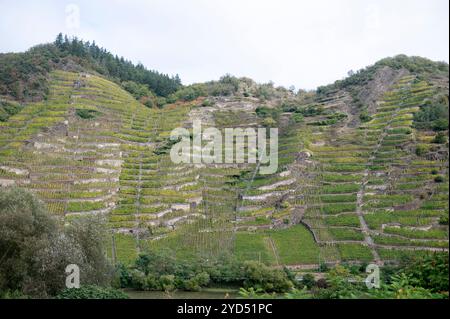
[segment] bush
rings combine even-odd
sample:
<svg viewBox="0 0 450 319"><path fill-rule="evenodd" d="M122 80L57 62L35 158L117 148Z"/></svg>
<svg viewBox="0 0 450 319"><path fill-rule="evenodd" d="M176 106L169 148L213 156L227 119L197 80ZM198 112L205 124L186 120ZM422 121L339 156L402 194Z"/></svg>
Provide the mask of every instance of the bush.
<svg viewBox="0 0 450 319"><path fill-rule="evenodd" d="M50 261L46 270L44 266L45 260L43 252L51 248L55 236L57 232L57 226L55 222L45 211L42 204L30 193L21 189L0 189L0 248L2 259L0 266L0 291L21 291L27 294L45 296L56 292L64 282L62 276L65 268L61 268ZM53 275L57 278L56 282L45 282L45 277ZM64 262L71 256L59 256ZM70 247L61 242L61 246Z"/></svg>
<svg viewBox="0 0 450 319"><path fill-rule="evenodd" d="M252 287L256 289L260 289L265 292L284 292L288 291L293 288L293 284L287 277L286 273L280 270L272 269L265 265L257 262L249 261L244 263L243 268L243 277L246 278L244 282L244 287L247 288Z"/></svg>
<svg viewBox="0 0 450 319"><path fill-rule="evenodd" d="M324 110L322 106L318 105L309 105L305 107L298 110L297 112L302 114L302 115L306 117L310 117L319 115L323 114Z"/></svg>
<svg viewBox="0 0 450 319"><path fill-rule="evenodd" d="M95 217L89 218L81 217L72 221L71 225L62 230L54 219L44 208L41 202L30 193L22 189L16 188L0 189L0 247L2 261L0 265L0 291L19 291L27 295L39 297L46 297L54 295L64 288L66 275L65 269L68 264L77 264L80 268L80 281L84 284L108 284L113 275L106 258L103 236Z"/></svg>
<svg viewBox="0 0 450 319"><path fill-rule="evenodd" d="M427 145L423 144L420 144L416 146L416 148L415 152L417 156L423 156L429 151L429 147Z"/></svg>
<svg viewBox="0 0 450 319"><path fill-rule="evenodd" d="M445 144L447 141L447 137L445 133L443 132L438 132L433 140L433 143L441 144Z"/></svg>
<svg viewBox="0 0 450 319"><path fill-rule="evenodd" d="M300 106L297 102L289 100L285 101L283 101L281 105L281 108L283 112L291 112L289 113L296 112L300 107Z"/></svg>
<svg viewBox="0 0 450 319"><path fill-rule="evenodd" d="M298 113L294 113L292 117L293 121L296 123L300 123L304 121L304 118L302 114Z"/></svg>
<svg viewBox="0 0 450 319"><path fill-rule="evenodd" d="M98 111L90 109L76 109L76 115L81 118L84 119L91 119L96 117L99 113Z"/></svg>
<svg viewBox="0 0 450 319"><path fill-rule="evenodd" d="M278 109L272 108L265 106L260 106L255 109L255 113L256 113L258 117L263 118L263 119L266 118L278 119L280 112L280 110Z"/></svg>
<svg viewBox="0 0 450 319"><path fill-rule="evenodd" d="M125 288L126 287L130 287L132 284L132 276L128 269L124 264L120 263L116 266L116 268L115 272L119 279L119 287Z"/></svg>
<svg viewBox="0 0 450 319"><path fill-rule="evenodd" d="M149 287L147 283L147 277L145 273L141 271L136 269L132 269L129 273L131 277L131 288L133 288L139 290L149 290Z"/></svg>
<svg viewBox="0 0 450 319"><path fill-rule="evenodd" d="M129 298L123 291L112 288L105 288L93 285L89 286L83 286L79 288L70 288L64 290L57 295L55 299L127 299Z"/></svg>
<svg viewBox="0 0 450 319"><path fill-rule="evenodd" d="M159 282L161 290L166 291L171 291L175 290L175 276L173 275L163 275L159 277Z"/></svg>
<svg viewBox="0 0 450 319"><path fill-rule="evenodd" d="M213 104L213 102L209 99L204 99L201 104L201 106L205 107L212 106Z"/></svg>
<svg viewBox="0 0 450 319"><path fill-rule="evenodd" d="M449 126L449 124L448 119L439 119L433 122L433 127L432 127L434 131L441 131L448 130Z"/></svg>
<svg viewBox="0 0 450 319"><path fill-rule="evenodd" d="M15 102L3 100L0 100L0 121L5 121L10 117L16 114L22 110L24 106L20 104Z"/></svg>
<svg viewBox="0 0 450 319"><path fill-rule="evenodd" d="M311 274L306 274L303 276L302 283L303 285L309 289L310 289L315 286L316 282L314 276Z"/></svg>
<svg viewBox="0 0 450 319"><path fill-rule="evenodd" d="M190 291L200 291L202 286L203 287L204 287L208 285L210 281L210 277L208 273L206 272L202 272L189 279L184 281L183 286L184 284L184 289Z"/></svg>
<svg viewBox="0 0 450 319"><path fill-rule="evenodd" d="M267 117L269 118L264 118L263 122L263 126L268 127L273 127L278 123L271 117Z"/></svg>
<svg viewBox="0 0 450 319"><path fill-rule="evenodd" d="M134 98L138 100L142 98L143 97L153 96L147 85L143 84L140 84L133 81L125 81L123 82L122 83L122 87L131 94Z"/></svg>
<svg viewBox="0 0 450 319"><path fill-rule="evenodd" d="M439 95L430 100L426 101L420 108L420 111L414 114L414 123L417 128L428 129L432 129L436 131L439 131L448 129L448 101L446 97L441 95Z"/></svg>
<svg viewBox="0 0 450 319"><path fill-rule="evenodd" d="M449 257L448 253L433 253L433 254L415 259L404 271L406 275L410 276L415 286L421 287L429 289L433 292L446 291L448 292L449 288L449 282L448 278L449 272Z"/></svg>
<svg viewBox="0 0 450 319"><path fill-rule="evenodd" d="M440 217L439 220L439 224L442 225L449 225L449 217L448 215L444 215Z"/></svg>
<svg viewBox="0 0 450 319"><path fill-rule="evenodd" d="M434 179L435 182L437 183L441 183L445 181L444 177L440 175L438 177L437 175Z"/></svg>
<svg viewBox="0 0 450 319"><path fill-rule="evenodd" d="M369 122L372 118L367 111L367 110L361 113L359 117L362 122Z"/></svg>

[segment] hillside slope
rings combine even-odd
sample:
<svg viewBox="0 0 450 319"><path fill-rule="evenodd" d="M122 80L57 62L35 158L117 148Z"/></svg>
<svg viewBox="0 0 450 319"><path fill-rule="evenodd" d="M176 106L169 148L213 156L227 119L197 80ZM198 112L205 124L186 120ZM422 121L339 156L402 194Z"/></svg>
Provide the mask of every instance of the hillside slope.
<svg viewBox="0 0 450 319"><path fill-rule="evenodd" d="M162 108L147 108L120 86L93 71L83 70L72 72L56 68L48 73L48 97L40 102L24 102L0 122L0 186L17 185L31 190L46 203L49 210L65 222L86 214L103 214L112 228L111 257L126 262L132 260L140 250L172 248L180 257L192 255L217 256L228 252L243 260L259 260L273 265L309 268L323 263L348 262L395 261L405 255L448 249L448 125L437 127L441 119L431 116L427 109L447 99L448 115L448 72L432 64L424 70L392 65L391 59L376 68L359 72L356 79L339 82L315 92L294 93L268 85L257 85L251 80L225 77L220 81L181 88L171 102ZM201 119L204 127L246 127L275 126L280 128L278 171L271 175L259 175L257 164L173 164L168 155L170 131L176 127L191 128L194 119Z"/></svg>

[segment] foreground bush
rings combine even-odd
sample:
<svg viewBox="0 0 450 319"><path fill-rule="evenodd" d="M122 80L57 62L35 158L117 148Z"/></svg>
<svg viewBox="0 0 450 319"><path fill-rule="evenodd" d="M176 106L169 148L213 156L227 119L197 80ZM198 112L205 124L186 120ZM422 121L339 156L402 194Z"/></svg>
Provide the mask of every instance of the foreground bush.
<svg viewBox="0 0 450 319"><path fill-rule="evenodd" d="M111 281L112 269L105 256L104 238L105 232L102 221L96 217L82 218L77 219L63 229L58 224L54 218L45 210L43 204L32 194L22 189L15 188L0 189L0 292L18 292L31 297L47 297L55 295L65 287L66 274L65 269L68 264L77 264L80 269L80 280L82 284L91 284L106 285Z"/></svg>
<svg viewBox="0 0 450 319"><path fill-rule="evenodd" d="M64 290L55 297L58 299L128 299L128 295L121 291L113 288L105 288L97 286L83 286L78 289L74 288L66 289Z"/></svg>
<svg viewBox="0 0 450 319"><path fill-rule="evenodd" d="M205 260L201 258L186 260L180 260L173 257L173 253L168 252L148 252L139 256L132 267L127 267L123 265L119 265L117 270L120 277L120 283L122 288L131 288L139 290L148 290L169 291L173 290L198 291L205 287L212 285L230 285L251 288L269 293L274 292L287 292L294 286L292 280L285 271L271 268L261 263L252 261L246 262L240 262L225 256L215 259Z"/></svg>

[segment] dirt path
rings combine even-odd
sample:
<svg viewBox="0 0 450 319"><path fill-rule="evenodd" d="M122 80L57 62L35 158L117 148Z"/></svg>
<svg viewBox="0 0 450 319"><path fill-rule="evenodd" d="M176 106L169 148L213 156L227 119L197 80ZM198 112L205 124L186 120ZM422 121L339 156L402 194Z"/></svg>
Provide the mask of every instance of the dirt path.
<svg viewBox="0 0 450 319"><path fill-rule="evenodd" d="M267 238L267 239L275 257L277 265L279 266L281 265L280 262L280 258L277 251L275 244L273 241L274 240L270 237Z"/></svg>

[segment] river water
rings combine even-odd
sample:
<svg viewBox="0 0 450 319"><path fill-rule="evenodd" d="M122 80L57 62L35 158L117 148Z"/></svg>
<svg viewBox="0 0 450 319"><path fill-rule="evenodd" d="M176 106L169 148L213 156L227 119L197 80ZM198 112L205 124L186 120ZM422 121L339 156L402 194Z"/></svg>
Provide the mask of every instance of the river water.
<svg viewBox="0 0 450 319"><path fill-rule="evenodd" d="M176 291L167 293L162 291L147 291L125 290L123 291L132 299L236 299L238 296L238 291L230 289L224 289L208 288L199 292L183 291Z"/></svg>

